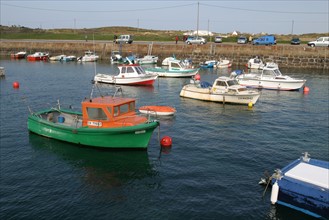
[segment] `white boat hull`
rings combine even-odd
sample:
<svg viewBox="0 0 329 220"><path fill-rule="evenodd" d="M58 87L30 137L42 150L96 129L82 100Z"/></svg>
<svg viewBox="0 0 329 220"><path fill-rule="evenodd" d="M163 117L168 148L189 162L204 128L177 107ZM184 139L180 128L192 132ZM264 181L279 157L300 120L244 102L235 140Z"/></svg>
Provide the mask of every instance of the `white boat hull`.
<svg viewBox="0 0 329 220"><path fill-rule="evenodd" d="M239 94L221 93L217 93L210 88L201 88L197 87L193 84L188 84L183 87L180 93L180 96L183 97L195 99L200 100L208 101L225 103L244 104L248 104L250 103L255 104L260 96L261 95L257 92L251 91L247 91L243 93Z"/></svg>
<svg viewBox="0 0 329 220"><path fill-rule="evenodd" d="M94 77L94 81L104 83L112 84L129 85L152 85L155 80L157 77L157 75L149 75L138 77L123 77L113 76L105 74L98 74Z"/></svg>
<svg viewBox="0 0 329 220"><path fill-rule="evenodd" d="M165 58L162 62L162 66L168 66L170 61L177 60L173 57L169 57Z"/></svg>
<svg viewBox="0 0 329 220"><path fill-rule="evenodd" d="M137 62L142 65L145 64L156 64L158 60L158 57L150 55L148 55L142 58L137 59Z"/></svg>
<svg viewBox="0 0 329 220"><path fill-rule="evenodd" d="M177 77L175 78L182 77L190 77L196 75L199 70L200 69L196 69L192 71L161 71L162 70L157 71L156 69L151 69L153 70L148 70L144 71L147 72L149 74L156 74L160 77Z"/></svg>
<svg viewBox="0 0 329 220"><path fill-rule="evenodd" d="M297 80L299 79L291 80L281 80L259 79L255 79L249 78L251 79L245 78L240 78L238 77L237 79L239 83L240 84L248 87L255 88L263 89L282 90L298 90L303 87L306 81L307 80Z"/></svg>
<svg viewBox="0 0 329 220"><path fill-rule="evenodd" d="M81 61L84 62L94 62L98 60L98 57L82 57Z"/></svg>
<svg viewBox="0 0 329 220"><path fill-rule="evenodd" d="M249 63L248 64L248 68L251 69L263 69L264 65L264 64Z"/></svg>

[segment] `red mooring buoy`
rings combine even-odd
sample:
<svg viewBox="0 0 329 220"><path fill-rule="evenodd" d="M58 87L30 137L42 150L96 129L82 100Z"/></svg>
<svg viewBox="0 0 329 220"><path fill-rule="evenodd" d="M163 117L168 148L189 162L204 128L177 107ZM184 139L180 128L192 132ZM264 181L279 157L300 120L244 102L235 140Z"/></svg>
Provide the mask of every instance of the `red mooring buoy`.
<svg viewBox="0 0 329 220"><path fill-rule="evenodd" d="M305 86L303 91L305 92L303 93L308 93L309 91L309 87L307 87Z"/></svg>
<svg viewBox="0 0 329 220"><path fill-rule="evenodd" d="M165 136L162 138L160 143L162 147L171 147L172 145L172 141L171 137L167 136Z"/></svg>
<svg viewBox="0 0 329 220"><path fill-rule="evenodd" d="M202 77L198 74L197 73L194 77L195 80L200 80L201 78Z"/></svg>
<svg viewBox="0 0 329 220"><path fill-rule="evenodd" d="M13 81L13 88L18 89L19 87L19 82L15 81L14 83Z"/></svg>

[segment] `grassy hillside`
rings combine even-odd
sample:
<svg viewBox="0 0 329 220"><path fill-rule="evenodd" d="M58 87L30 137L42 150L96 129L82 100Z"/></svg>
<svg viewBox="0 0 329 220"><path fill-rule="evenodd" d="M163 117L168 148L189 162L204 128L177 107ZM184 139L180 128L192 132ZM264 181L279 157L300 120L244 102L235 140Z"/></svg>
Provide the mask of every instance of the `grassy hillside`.
<svg viewBox="0 0 329 220"><path fill-rule="evenodd" d="M166 31L161 30L141 29L130 27L104 27L100 28L80 29L34 29L25 27L17 26L0 26L0 39L32 39L65 40L85 40L85 36L89 40L95 39L96 40L113 40L114 35L129 34L134 35L134 40L139 41L174 41L175 36L179 36L181 40L185 31L174 31L170 30ZM320 36L328 35L327 34L313 33L308 33L310 34L294 35L301 39L303 44L311 40L314 40ZM276 35L278 43L290 43L292 36L290 35ZM215 35L224 35L229 37L223 39L224 42L236 42L237 38L236 36L231 36L226 33L215 33ZM241 35L249 36L249 33L241 33Z"/></svg>

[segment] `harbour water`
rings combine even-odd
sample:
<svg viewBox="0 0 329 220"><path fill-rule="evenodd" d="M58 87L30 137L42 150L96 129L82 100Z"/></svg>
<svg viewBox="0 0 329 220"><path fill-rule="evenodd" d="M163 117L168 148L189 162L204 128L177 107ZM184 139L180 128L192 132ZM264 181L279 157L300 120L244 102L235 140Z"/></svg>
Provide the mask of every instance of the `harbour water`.
<svg viewBox="0 0 329 220"><path fill-rule="evenodd" d="M142 87L122 86L124 96L137 97L137 106L150 105L170 105L177 109L176 116L160 118L160 130L155 130L147 151L100 150L78 146L30 134L27 129L27 117L30 112L56 105L58 98L62 105L69 105L79 110L81 100L90 95L92 86L91 81L95 73L116 71L116 67L107 63L66 63L28 62L24 60L10 60L2 59L0 63L5 68L6 76L0 80L1 91L0 190L0 219L313 219L306 215L279 205L271 206L269 189L263 198L264 187L257 184L266 171L271 175L276 168L281 168L301 156L303 152L308 151L313 159L329 160L328 90L329 86L328 71L295 69L282 69L283 73L306 79L310 92L306 94L301 91L277 91L263 90L260 99L252 109L242 105L228 105L181 98L178 93L189 79L159 78L152 87ZM220 75L229 75L230 70L205 69L200 71L201 79L210 82ZM158 139L166 135L170 136L173 141L172 149L161 149ZM99 90L105 93L113 90L114 86L101 86ZM14 89L12 85L15 80L20 83L20 89ZM97 94L98 88L93 91Z"/></svg>

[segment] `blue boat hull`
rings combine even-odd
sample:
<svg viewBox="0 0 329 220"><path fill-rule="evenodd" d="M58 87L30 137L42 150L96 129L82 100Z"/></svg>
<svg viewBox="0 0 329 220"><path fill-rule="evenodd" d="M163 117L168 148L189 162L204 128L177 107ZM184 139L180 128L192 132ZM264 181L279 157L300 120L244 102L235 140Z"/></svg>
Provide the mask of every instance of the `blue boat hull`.
<svg viewBox="0 0 329 220"><path fill-rule="evenodd" d="M304 162L300 159L298 159L282 169L283 177L278 181L279 189L278 199L277 203L303 212L309 215L316 217L320 217L329 218L329 193L328 186L326 187L321 186L302 181L285 175L286 173L297 165ZM329 170L329 162L314 159L310 159L308 164L323 168ZM277 180L273 179L272 184Z"/></svg>

